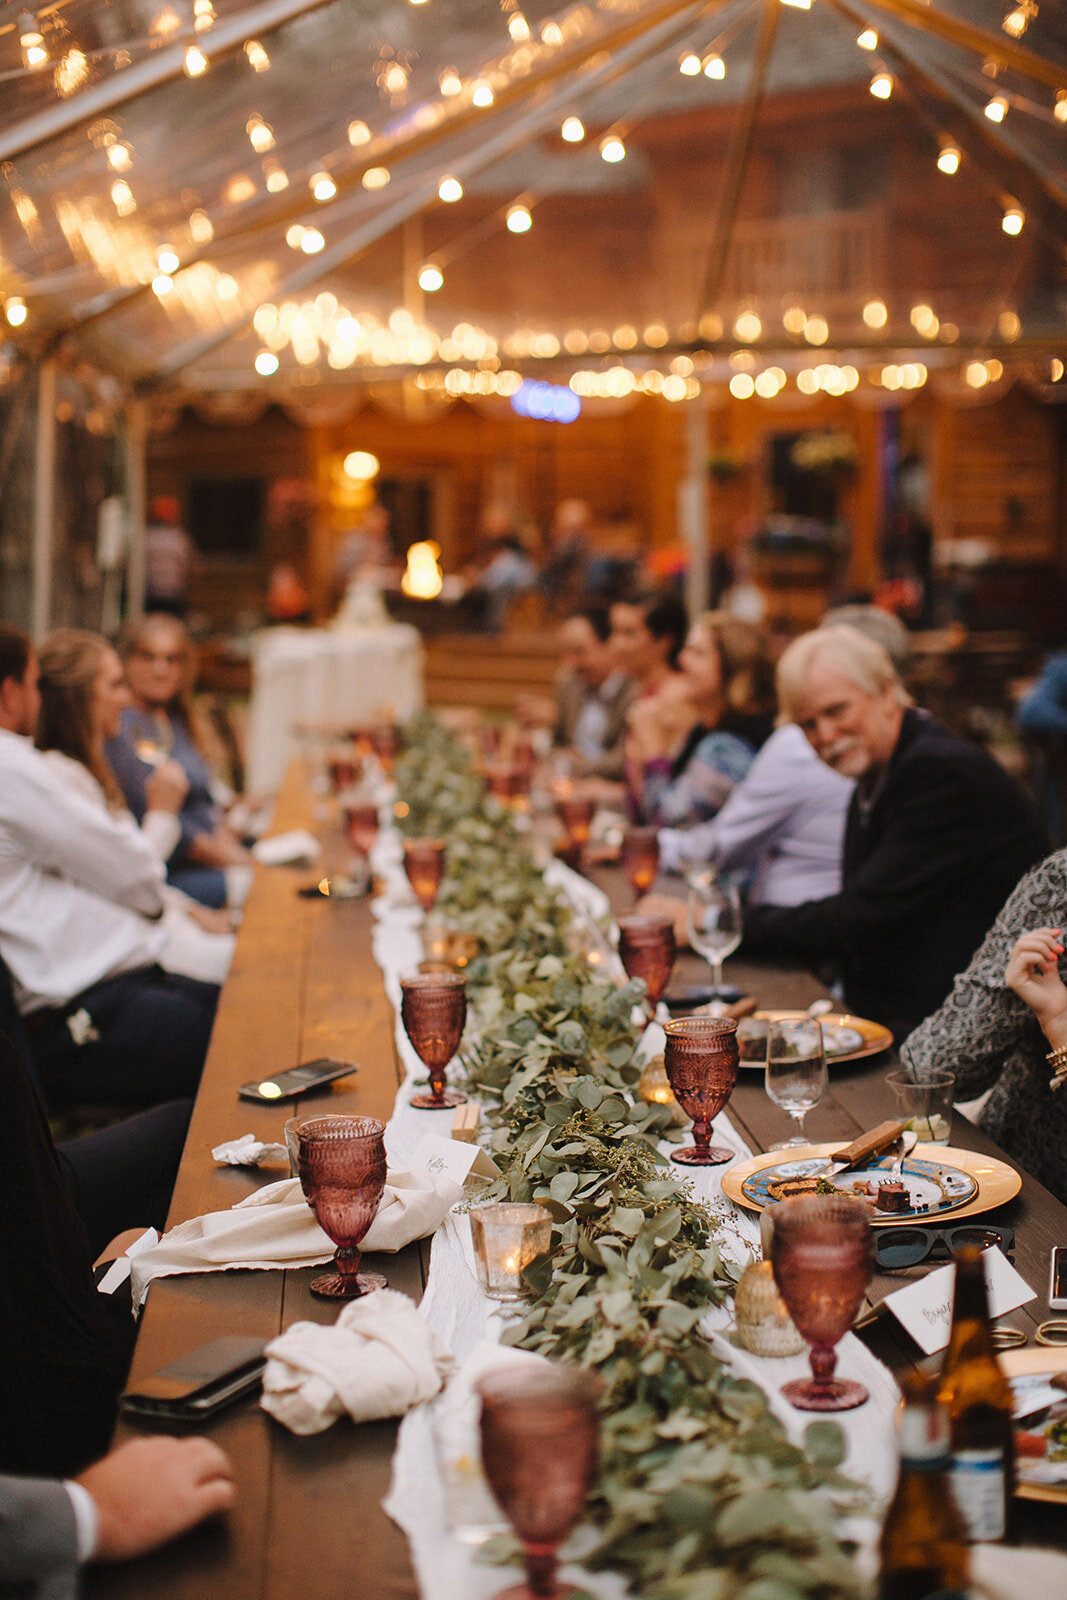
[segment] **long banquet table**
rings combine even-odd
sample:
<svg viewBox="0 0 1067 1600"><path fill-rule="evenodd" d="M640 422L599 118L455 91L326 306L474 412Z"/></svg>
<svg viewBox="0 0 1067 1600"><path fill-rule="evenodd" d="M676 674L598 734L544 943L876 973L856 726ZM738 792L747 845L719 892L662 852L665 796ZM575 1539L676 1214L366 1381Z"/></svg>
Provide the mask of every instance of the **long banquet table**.
<svg viewBox="0 0 1067 1600"><path fill-rule="evenodd" d="M299 898L295 889L341 860L341 840L326 830L324 858L314 870L259 869L221 1003L171 1210L171 1223L232 1205L278 1173L214 1165L211 1147L249 1131L265 1141L278 1141L290 1106L266 1107L237 1100L236 1086L310 1057L328 1055L359 1062L359 1072L302 1104L388 1119L400 1077L393 1036L394 1021L371 950L372 917L366 902ZM128 1566L90 1570L86 1594L120 1600L151 1594L157 1600L345 1600L354 1593L380 1600L413 1600L418 1592L405 1538L380 1507L388 1487L397 1423L341 1423L313 1438L295 1438L249 1401L222 1416L209 1431L235 1462L238 1502L226 1523L199 1528L163 1551ZM308 1292L314 1268L174 1277L153 1283L138 1335L132 1375L136 1380L224 1332L271 1337L298 1319L332 1323L337 1309ZM1008 1319L1029 1332L1049 1313L1045 1298L1050 1247L1067 1240L1067 1208L1026 1175L1017 1199L988 1216L1016 1230L1015 1263L1038 1297ZM889 1056L832 1068L830 1093L807 1118L812 1140L849 1139L894 1111L891 1092L883 1080ZM729 979L769 1007L804 1007L825 992L807 972L731 961ZM767 1100L759 1074L744 1073L729 1103L729 1116L752 1149L764 1149L786 1133L786 1115ZM429 1240L394 1255L367 1258L396 1287L419 1299L426 1280ZM916 1348L886 1313L863 1334L873 1352L896 1371L918 1360ZM1025 1502L1019 1534L1027 1541L1067 1548L1059 1507ZM310 826L310 803L299 769L293 769L280 797L277 827ZM957 1114L952 1142L998 1156L998 1147ZM591 873L619 909L629 903L629 891L616 868ZM685 954L677 970L683 982L703 976L703 963ZM876 1277L870 1294L874 1302L902 1280L899 1274Z"/></svg>

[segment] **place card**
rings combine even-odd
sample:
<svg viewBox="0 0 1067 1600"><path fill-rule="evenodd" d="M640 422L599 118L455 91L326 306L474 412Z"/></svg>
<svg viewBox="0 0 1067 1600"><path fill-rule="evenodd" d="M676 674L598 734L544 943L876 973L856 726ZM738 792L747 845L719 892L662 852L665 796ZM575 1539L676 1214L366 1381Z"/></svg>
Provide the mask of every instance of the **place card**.
<svg viewBox="0 0 1067 1600"><path fill-rule="evenodd" d="M924 1278L886 1296L883 1303L928 1356L945 1348L950 1339L955 1270L954 1264L949 1264L930 1273ZM999 1248L994 1246L982 1253L991 1319L999 1317L1036 1298L1036 1293L1013 1267Z"/></svg>
<svg viewBox="0 0 1067 1600"><path fill-rule="evenodd" d="M415 1151L413 1166L434 1176L445 1175L461 1186L468 1176L475 1175L491 1181L501 1175L500 1170L489 1154L478 1145L459 1141L426 1133Z"/></svg>

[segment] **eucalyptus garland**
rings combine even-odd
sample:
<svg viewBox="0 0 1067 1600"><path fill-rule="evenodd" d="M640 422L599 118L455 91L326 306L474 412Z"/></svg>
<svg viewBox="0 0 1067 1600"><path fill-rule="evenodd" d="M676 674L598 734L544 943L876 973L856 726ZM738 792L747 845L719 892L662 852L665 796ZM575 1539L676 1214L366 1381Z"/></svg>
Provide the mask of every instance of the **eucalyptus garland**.
<svg viewBox="0 0 1067 1600"><path fill-rule="evenodd" d="M479 935L480 953L467 970L476 1045L465 1059L469 1081L486 1096L493 1154L502 1172L495 1194L544 1204L554 1218L552 1253L526 1273L533 1296L525 1316L504 1335L509 1343L596 1370L604 1386L602 1469L589 1511L599 1539L586 1565L619 1570L646 1600L845 1600L863 1591L834 1525L838 1509L857 1505L856 1486L837 1471L846 1454L843 1433L833 1421L811 1422L801 1450L791 1443L759 1387L733 1375L699 1331L699 1322L732 1288L734 1270L719 1252L716 1220L663 1159L656 1144L675 1135L666 1109L632 1099L640 1071L632 1013L641 983L618 985L589 970L570 910L545 881L510 814L486 793L463 744L428 715L409 726L407 750L397 766L399 826L406 834L437 833L448 842L447 874L437 903L443 915Z"/></svg>

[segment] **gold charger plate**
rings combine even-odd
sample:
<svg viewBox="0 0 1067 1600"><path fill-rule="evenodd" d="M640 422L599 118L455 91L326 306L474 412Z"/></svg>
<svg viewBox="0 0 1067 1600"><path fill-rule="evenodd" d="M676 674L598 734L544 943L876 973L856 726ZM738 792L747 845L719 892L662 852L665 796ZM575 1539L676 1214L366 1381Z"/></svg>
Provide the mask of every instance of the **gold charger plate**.
<svg viewBox="0 0 1067 1600"><path fill-rule="evenodd" d="M918 1143L911 1154L917 1159L940 1162L970 1174L978 1181L978 1193L973 1199L950 1212L942 1213L948 1226L962 1218L982 1214L1007 1202L1019 1192L1022 1180L1019 1172L1005 1162L971 1151L945 1145ZM758 1212L764 1209L743 1193L742 1183L752 1174L787 1159L800 1159L829 1156L842 1147L841 1140L791 1149L787 1155L780 1150L761 1153L731 1168L722 1175L721 1184L722 1192L744 1209ZM873 1226L927 1225L922 1218L901 1218L888 1215L871 1219Z"/></svg>
<svg viewBox="0 0 1067 1600"><path fill-rule="evenodd" d="M863 1045L854 1050L835 1054L827 1053L826 1058L828 1069L839 1063L864 1059L882 1052L893 1044L893 1037L890 1030L875 1022L845 1013L828 1012L816 1019L822 1024L849 1028L862 1035ZM752 1019L770 1023L783 1020L800 1019L811 1020L807 1012L794 1010L759 1010L749 1015ZM740 1069L764 1071L764 1060L746 1060L741 1058Z"/></svg>
<svg viewBox="0 0 1067 1600"><path fill-rule="evenodd" d="M1008 1378L1032 1374L1056 1375L1067 1372L1067 1348L1041 1347L1034 1349L1014 1349L999 1353L998 1361ZM1018 1497L1039 1501L1061 1503L1067 1502L1067 1483L1054 1485L1022 1482L1017 1481L1015 1492Z"/></svg>

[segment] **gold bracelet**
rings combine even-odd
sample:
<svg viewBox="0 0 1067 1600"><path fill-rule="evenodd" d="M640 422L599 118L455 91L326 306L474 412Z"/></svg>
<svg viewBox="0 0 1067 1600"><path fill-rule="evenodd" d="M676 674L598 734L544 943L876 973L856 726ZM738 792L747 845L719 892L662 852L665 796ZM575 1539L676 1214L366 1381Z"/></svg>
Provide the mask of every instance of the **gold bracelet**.
<svg viewBox="0 0 1067 1600"><path fill-rule="evenodd" d="M1048 1063L1053 1069L1054 1075L1049 1081L1049 1089L1059 1089L1067 1079L1067 1044L1054 1049L1047 1054L1046 1059Z"/></svg>

